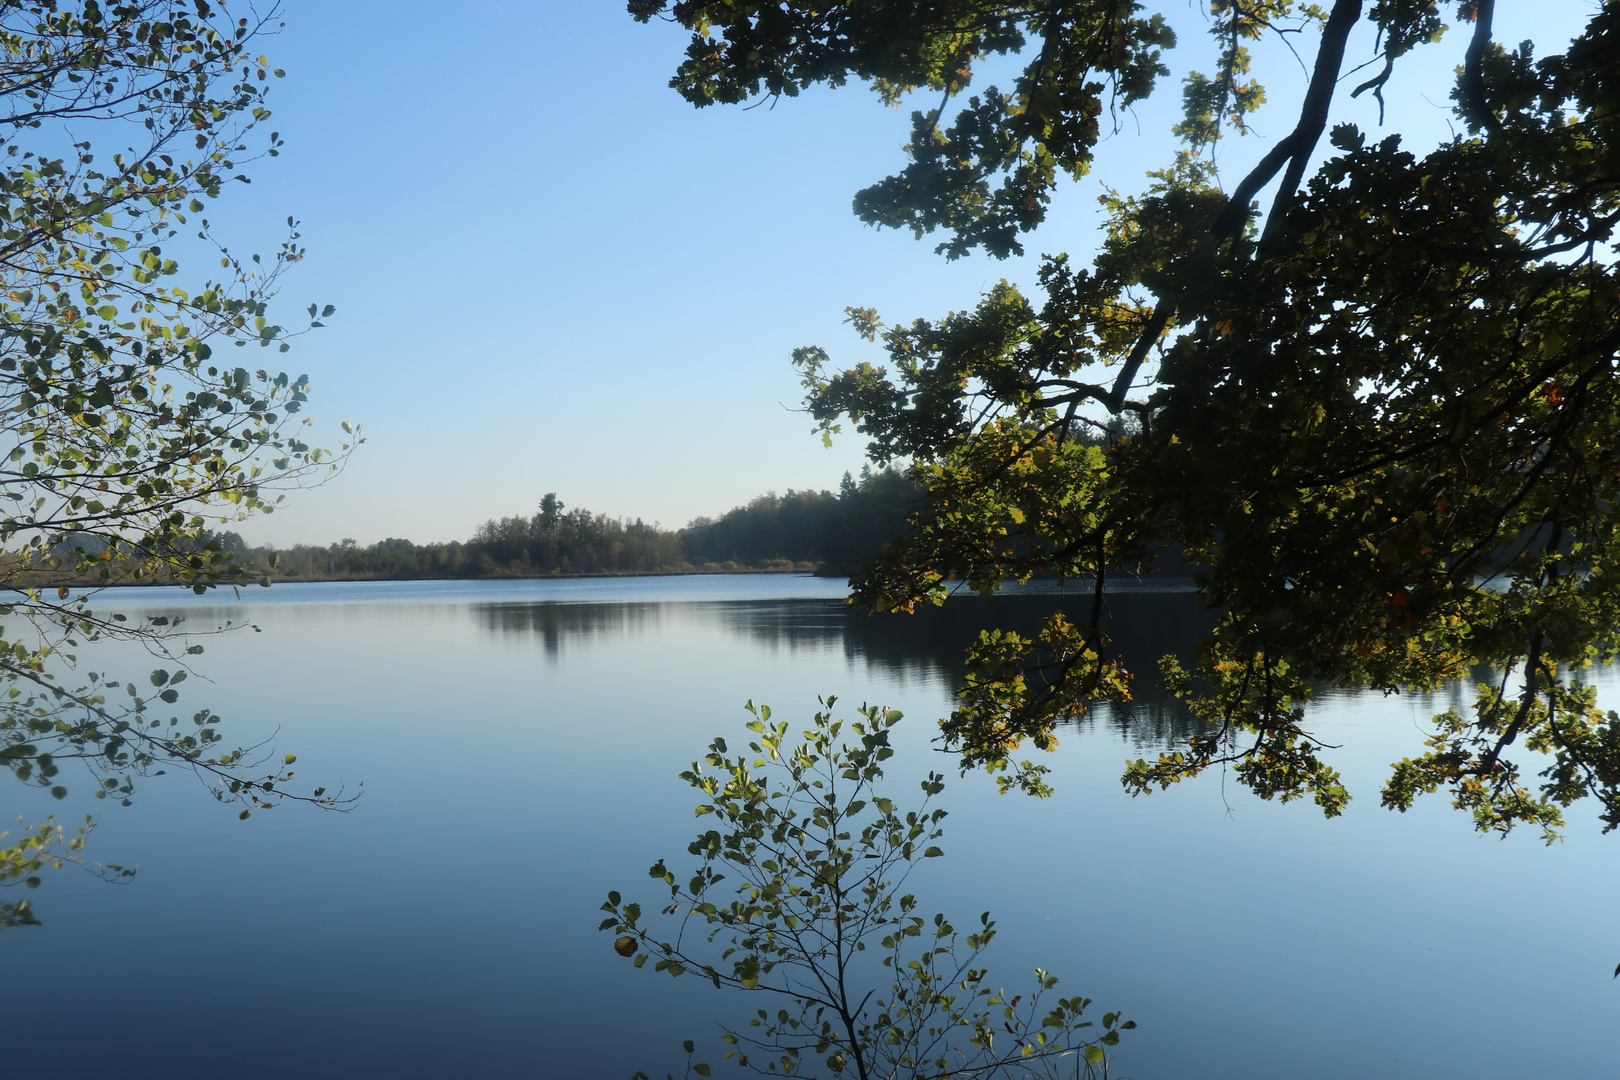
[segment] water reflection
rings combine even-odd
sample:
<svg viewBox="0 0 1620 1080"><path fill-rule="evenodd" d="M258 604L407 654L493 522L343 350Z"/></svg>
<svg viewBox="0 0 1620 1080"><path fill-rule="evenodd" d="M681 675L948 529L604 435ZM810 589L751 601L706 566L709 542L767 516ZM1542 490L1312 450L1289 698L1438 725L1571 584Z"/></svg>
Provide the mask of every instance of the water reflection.
<svg viewBox="0 0 1620 1080"><path fill-rule="evenodd" d="M215 680L185 691L230 719L232 735L276 731L306 781L365 779L368 795L346 816L280 811L241 821L177 775L142 783L134 806L103 813L91 855L144 865L127 890L64 869L38 895L47 926L3 941L10 971L27 973L30 1001L80 1001L110 983L139 988L97 1012L94 1046L117 1046L122 1077L208 1076L225 1059L239 1078L609 1077L679 1068L679 1044L754 1004L635 971L594 930L604 892L644 884L651 859L684 851L695 827L690 790L673 778L714 735L739 732L739 702L750 695L800 719L818 692L893 705L914 718L889 766L896 793L945 762L927 751L927 718L947 708L964 647L988 625L1032 631L1055 606L1083 618L1087 597L961 597L912 617L864 618L839 606L821 579L765 578L595 582L377 583L246 594L232 607L185 602L197 627L248 620L264 630L209 638L205 673ZM1121 763L1189 733L1187 716L1153 692L1154 659L1199 639L1211 622L1188 595L1112 594L1108 629L1142 678L1130 709L1098 709L1049 756L1056 794L1047 800L1001 797L983 776L949 780L948 856L919 871L918 896L959 921L989 909L1000 922L991 977L1016 983L1037 963L1142 1025L1117 1058L1121 1073L1144 1080L1417 1080L1501 1072L1506 999L1532 1076L1612 1076L1620 1042L1617 920L1620 864L1592 809L1575 808L1566 843L1546 848L1534 834L1484 839L1439 796L1395 816L1377 805L1389 764L1419 747L1428 716L1470 690L1423 697L1323 694L1315 721L1357 801L1332 821L1308 802L1262 802L1212 776L1133 800L1118 784ZM22 1039L7 1045L8 1075L80 1080L106 1071L85 1040ZM65 804L13 784L30 822L99 808L78 783ZM252 997L219 992L221 972L252 972ZM109 659L146 668L151 658L131 649ZM172 1038L177 1009L188 1018L187 1039ZM1611 696L1620 674L1591 671Z"/></svg>
<svg viewBox="0 0 1620 1080"><path fill-rule="evenodd" d="M469 605L474 617L485 630L497 635L536 638L549 661L560 662L565 644L573 640L586 641L605 636L643 635L658 628L676 605L660 603L577 603L534 602L530 603L481 603ZM678 605L696 607L706 605Z"/></svg>
<svg viewBox="0 0 1620 1080"><path fill-rule="evenodd" d="M964 652L983 630L997 628L1033 635L1052 612L1060 609L1076 622L1089 619L1091 598L1051 594L953 598L942 606L906 615L866 615L827 599L596 603L542 602L475 603L469 606L475 621L488 633L507 638L533 638L550 664L560 664L571 645L668 633L715 631L771 653L841 655L847 663L872 667L895 679L944 683L954 691L962 685ZM1214 626L1214 614L1201 608L1189 592L1112 593L1106 600L1104 625L1114 650L1138 673L1133 702L1103 706L1069 725L1083 731L1108 730L1133 747L1148 749L1178 745L1205 726L1161 690L1156 675L1158 656L1188 649Z"/></svg>

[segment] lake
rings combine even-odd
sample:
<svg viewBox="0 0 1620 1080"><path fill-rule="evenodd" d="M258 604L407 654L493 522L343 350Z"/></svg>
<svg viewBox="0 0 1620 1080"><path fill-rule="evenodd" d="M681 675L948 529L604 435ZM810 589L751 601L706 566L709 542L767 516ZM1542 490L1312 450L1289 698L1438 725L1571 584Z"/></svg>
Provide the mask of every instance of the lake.
<svg viewBox="0 0 1620 1080"><path fill-rule="evenodd" d="M63 769L72 794L60 804L11 783L8 814L100 814L89 857L142 865L131 884L110 886L72 868L52 872L32 898L45 926L0 932L12 1000L7 1075L49 1077L623 1077L677 1069L683 1037L720 1053L715 1018L747 1015L759 1002L629 966L595 928L608 890L658 906L645 868L662 856L686 866L696 796L677 777L717 733L740 746L746 699L771 705L778 719L808 720L820 693L905 711L886 788L903 806L930 768L947 772L945 858L928 861L910 883L924 907L964 924L989 909L1002 930L987 956L992 983L1018 988L1038 963L1076 991L1139 1022L1114 1056L1115 1074L1142 1080L1515 1076L1610 1077L1619 1069L1620 837L1602 837L1593 810L1576 807L1564 842L1547 848L1530 830L1497 841L1434 796L1404 816L1379 809L1378 788L1390 762L1419 751L1424 720L1454 699L1332 695L1317 707L1317 725L1356 800L1331 822L1309 803L1267 804L1218 774L1134 800L1117 783L1125 758L1149 755L1190 729L1187 717L1153 694L1068 727L1051 756L1053 799L1000 796L982 773L960 778L929 741L949 707L961 650L982 625L1032 626L1062 595L960 598L914 617L864 618L841 608L842 581L752 575L555 581L299 584L199 598L178 591L120 592L102 600L185 614L192 629L252 624L209 639L178 708L209 706L226 717L228 738L297 753L299 786L364 782L365 796L345 815L291 805L241 821L183 772L142 780L132 807L94 803L89 781ZM1137 666L1199 633L1207 618L1187 595L1164 589L1112 594L1113 634ZM124 646L100 649L93 667L143 678L152 658ZM1614 672L1601 672L1605 701L1620 700Z"/></svg>

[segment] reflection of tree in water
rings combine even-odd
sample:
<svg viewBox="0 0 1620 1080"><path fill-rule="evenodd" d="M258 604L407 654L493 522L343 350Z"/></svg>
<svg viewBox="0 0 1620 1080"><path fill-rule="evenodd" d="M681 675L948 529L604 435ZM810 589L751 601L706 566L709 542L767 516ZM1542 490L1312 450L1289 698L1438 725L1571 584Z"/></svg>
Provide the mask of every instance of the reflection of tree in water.
<svg viewBox="0 0 1620 1080"><path fill-rule="evenodd" d="M493 634L537 637L549 660L559 660L565 643L673 631L676 627L715 628L772 651L842 653L848 662L867 664L891 677L944 682L954 691L961 685L963 653L984 629L998 628L1033 635L1050 612L1062 608L1078 621L1089 617L1090 596L956 596L942 606L907 615L866 616L838 603L815 599L744 601L601 603L518 603L473 605L474 616ZM1111 639L1110 650L1123 656L1137 676L1134 701L1121 705L1103 705L1071 725L1080 731L1112 731L1135 748L1163 747L1180 742L1203 727L1157 685L1157 660L1168 651L1185 652L1211 628L1215 619L1189 593L1117 593L1108 595L1105 628Z"/></svg>
<svg viewBox="0 0 1620 1080"><path fill-rule="evenodd" d="M539 602L535 603L482 603L470 605L473 614L486 630L499 636L534 637L538 639L548 659L559 660L563 644L572 641L580 643L605 636L616 637L645 633L661 626L673 605L651 602L614 603L608 604Z"/></svg>
<svg viewBox="0 0 1620 1080"><path fill-rule="evenodd" d="M1210 726L1190 714L1183 704L1166 696L1156 685L1150 693L1138 693L1133 701L1121 704L1102 702L1096 704L1088 715L1059 725L1059 729L1066 728L1091 735L1110 734L1134 752L1182 749L1190 736L1212 730Z"/></svg>
<svg viewBox="0 0 1620 1080"><path fill-rule="evenodd" d="M1163 690L1158 679L1158 659L1167 653L1187 651L1214 626L1214 614L1200 609L1192 593L1114 593L1107 596L1104 629L1110 638L1109 653L1122 657L1136 676L1133 701L1117 705L1100 703L1087 715L1062 726L1085 732L1113 731L1135 748L1160 748L1178 744L1206 727ZM898 656L918 655L921 662L930 663L955 691L963 681L963 653L984 629L1008 629L1032 637L1050 612L1063 609L1077 624L1089 620L1091 597L1046 595L1038 596L954 597L941 607L898 616L863 616L848 614L849 635L872 661L883 664Z"/></svg>

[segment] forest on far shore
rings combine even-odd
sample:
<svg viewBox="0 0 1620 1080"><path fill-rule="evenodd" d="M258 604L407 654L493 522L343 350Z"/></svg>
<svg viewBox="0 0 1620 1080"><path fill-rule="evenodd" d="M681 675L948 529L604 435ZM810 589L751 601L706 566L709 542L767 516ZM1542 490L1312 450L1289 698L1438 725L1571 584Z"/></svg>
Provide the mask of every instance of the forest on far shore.
<svg viewBox="0 0 1620 1080"><path fill-rule="evenodd" d="M800 570L845 575L906 529L906 519L920 499L919 489L903 472L863 469L859 479L846 473L839 490L768 492L716 518L698 517L679 530L565 506L553 492L544 496L535 513L487 520L467 541L420 544L394 537L363 547L350 538L326 547L302 545L281 549L249 547L234 531L211 534L226 549L275 580L395 580Z"/></svg>

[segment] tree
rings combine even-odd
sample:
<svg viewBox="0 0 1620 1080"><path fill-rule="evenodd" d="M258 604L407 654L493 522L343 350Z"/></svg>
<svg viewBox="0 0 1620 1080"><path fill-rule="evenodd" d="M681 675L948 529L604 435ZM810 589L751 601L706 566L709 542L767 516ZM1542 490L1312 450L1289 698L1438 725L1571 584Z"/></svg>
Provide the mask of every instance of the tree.
<svg viewBox="0 0 1620 1080"><path fill-rule="evenodd" d="M555 529L561 520L564 505L557 497L555 492L548 492L541 499L539 516L541 527L546 530Z"/></svg>
<svg viewBox="0 0 1620 1080"><path fill-rule="evenodd" d="M706 799L695 812L716 819L687 849L702 864L687 881L658 861L648 873L671 893L663 914L679 920L671 941L648 939L641 906L610 892L600 930L616 933L615 950L640 968L652 957L655 971L699 976L715 985L759 993L786 1007L759 1009L746 1030L726 1029L726 1057L761 1074L812 1075L818 1059L834 1074L869 1080L954 1076L1107 1076L1106 1052L1133 1023L1110 1011L1096 1021L1081 1019L1092 1002L1080 996L1048 1001L1059 980L1039 968L1031 994L1011 997L984 984L986 969L974 966L997 932L987 912L964 938L942 915L922 916L915 896L901 891L917 859L938 857L944 810L928 806L944 787L937 773L922 782L923 802L909 812L876 790L899 712L866 706L848 727L831 717L835 699L828 697L797 745L786 722L772 722L770 709L749 704L750 752L729 758L725 739L714 739L704 760L680 776ZM695 1046L687 1041L688 1075L712 1072L706 1063L690 1063ZM717 957L711 948L722 935L729 944ZM888 985L861 991L873 975Z"/></svg>
<svg viewBox="0 0 1620 1080"><path fill-rule="evenodd" d="M1533 824L1553 835L1574 800L1596 797L1607 829L1620 825L1620 722L1570 677L1581 665L1614 657L1620 609L1617 500L1620 308L1611 241L1620 215L1620 8L1600 4L1567 50L1538 57L1530 43L1506 50L1493 39L1493 0L1296 3L1211 1L1217 69L1184 77L1180 147L1140 194L1107 196L1107 223L1089 268L1059 253L1042 260L1036 299L1003 282L972 311L887 327L870 308L849 310L856 331L885 345L892 365L836 369L820 347L797 351L811 411L826 435L848 422L867 437L875 461L906 460L929 495L906 540L853 579L855 600L879 611L941 601L949 577L992 592L1002 579L1043 575L1096 583L1089 620L1055 616L1037 640L990 634L971 653L962 702L943 727L964 765L992 768L1006 785L1042 790L1042 766L1012 760L1023 739L1049 748L1056 723L1098 697L1128 697L1132 678L1099 629L1105 578L1181 546L1221 624L1195 655L1163 662L1166 680L1213 728L1178 751L1128 765L1124 783L1142 793L1225 763L1263 798L1311 797L1331 816L1350 798L1307 726L1309 701L1324 685L1411 692L1493 668L1470 714L1441 713L1426 745L1395 766L1381 796L1395 810L1442 788L1486 830ZM695 105L792 95L811 84L866 80L887 103L922 94L902 170L856 195L855 212L876 226L944 233L943 255L1017 253L1062 179L1088 171L1108 117L1153 93L1175 37L1163 14L1115 0L948 1L920 4L631 0L636 18L669 17L694 32L671 85ZM1350 31L1363 19L1377 26L1376 72L1349 92L1383 99L1393 72L1450 31L1469 38L1454 90L1456 135L1425 155L1347 124L1328 129L1329 108L1347 76ZM1247 124L1266 94L1251 74L1254 41L1293 34L1311 68L1291 126L1233 186L1222 186L1211 148ZM1014 53L1025 63L1010 90L966 96L976 64ZM1137 423L1102 447L1073 433L1129 416ZM1536 778L1524 776L1523 750L1551 760Z"/></svg>
<svg viewBox="0 0 1620 1080"><path fill-rule="evenodd" d="M292 754L267 768L252 748L226 746L215 714L204 708L185 720L158 714L177 700L188 656L202 651L173 636L175 627L162 617L135 622L92 610L84 584L158 580L203 590L256 580L236 557L240 538L207 528L273 509L279 489L315 481L345 459L307 445L302 432L307 379L227 361L222 346L287 349L288 330L269 321L268 303L281 272L303 257L295 222L275 257L240 259L213 241L205 210L231 183L246 183L244 164L281 146L277 132L263 133L265 87L281 74L251 47L276 26L277 11L201 0L131 0L122 3L28 1L0 3L0 195L0 456L0 582L7 590L0 633L0 760L19 779L66 795L61 769L68 760L85 764L100 796L128 800L135 776L175 764L203 776L221 801L240 804L241 816L289 797L335 807L340 794L290 792ZM69 682L79 647L107 638L139 638L169 660L141 685L89 672ZM74 858L79 842L47 823L24 833L18 846L0 850L0 878L38 883L33 870L55 859ZM171 246L197 246L181 228L217 250L223 277L182 288ZM27 903L6 906L14 921L28 921ZM310 327L333 311L309 307Z"/></svg>

